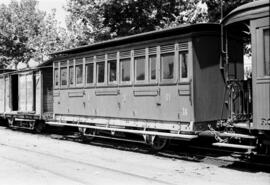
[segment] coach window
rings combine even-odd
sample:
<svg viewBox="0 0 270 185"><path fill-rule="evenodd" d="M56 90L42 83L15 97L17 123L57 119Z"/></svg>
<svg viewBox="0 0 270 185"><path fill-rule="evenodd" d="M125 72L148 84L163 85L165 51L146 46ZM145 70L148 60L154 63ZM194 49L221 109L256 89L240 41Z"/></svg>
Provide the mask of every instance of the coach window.
<svg viewBox="0 0 270 185"><path fill-rule="evenodd" d="M75 61L71 60L69 62L69 86L73 86L74 84L74 62Z"/></svg>
<svg viewBox="0 0 270 185"><path fill-rule="evenodd" d="M55 63L54 73L54 77L55 87L59 87L59 69L58 71L59 67L58 69L58 63Z"/></svg>
<svg viewBox="0 0 270 185"><path fill-rule="evenodd" d="M60 63L61 67L60 69L60 73L61 87L66 87L67 85L67 63L68 62L64 61Z"/></svg>
<svg viewBox="0 0 270 185"><path fill-rule="evenodd" d="M188 52L179 52L179 59L180 65L179 63L180 71L179 69L180 73L180 79L184 79L183 80L188 78Z"/></svg>
<svg viewBox="0 0 270 185"><path fill-rule="evenodd" d="M149 67L150 81L155 81L156 79L156 55L150 55L149 58Z"/></svg>
<svg viewBox="0 0 270 185"><path fill-rule="evenodd" d="M178 59L179 63L178 62L179 71L178 69L179 75L180 82L181 81L187 81L188 79L189 70L188 67L188 42L181 42L183 43L179 43L178 47L179 51Z"/></svg>
<svg viewBox="0 0 270 185"><path fill-rule="evenodd" d="M76 86L79 86L83 84L83 59L79 58L81 59L76 59L75 63L76 62L75 72L76 80Z"/></svg>
<svg viewBox="0 0 270 185"><path fill-rule="evenodd" d="M90 57L86 58L86 83L89 84L93 84L94 82L94 61L93 57Z"/></svg>
<svg viewBox="0 0 270 185"><path fill-rule="evenodd" d="M124 51L120 52L120 81L122 84L129 83L131 79L131 55L130 51Z"/></svg>
<svg viewBox="0 0 270 185"><path fill-rule="evenodd" d="M96 81L98 85L104 85L105 81L105 55L99 55L97 56L96 57Z"/></svg>
<svg viewBox="0 0 270 185"><path fill-rule="evenodd" d="M134 61L135 61L135 71L136 81L144 81L145 79L145 56L141 57L136 57Z"/></svg>
<svg viewBox="0 0 270 185"><path fill-rule="evenodd" d="M270 40L269 39L269 29L270 31L269 27L268 29L264 29L263 32L263 36L264 48L263 46L264 50L263 48L264 52L264 76L270 76L270 65L269 50L270 49L269 44Z"/></svg>
<svg viewBox="0 0 270 185"><path fill-rule="evenodd" d="M161 56L161 60L162 76L162 80L169 80L174 78L174 53L165 53L167 54L162 54Z"/></svg>
<svg viewBox="0 0 270 185"><path fill-rule="evenodd" d="M149 81L152 82L157 82L157 47L155 46L153 47L149 47L148 52L148 71Z"/></svg>
<svg viewBox="0 0 270 185"><path fill-rule="evenodd" d="M105 80L104 76L105 72L104 74L105 68L105 62L98 62L97 65L97 83L104 83L104 78Z"/></svg>
<svg viewBox="0 0 270 185"><path fill-rule="evenodd" d="M174 61L175 55L174 48L174 44L169 44L171 45L165 45L161 46L161 57L160 55L161 61L161 78L162 82L171 82L174 78Z"/></svg>
<svg viewBox="0 0 270 185"><path fill-rule="evenodd" d="M109 60L108 63L108 82L111 83L116 83L117 77L116 79L117 75L116 77L117 73L117 61L115 60Z"/></svg>
<svg viewBox="0 0 270 185"><path fill-rule="evenodd" d="M135 77L135 82L140 83L144 82L146 79L146 54L145 56L146 52L146 49L144 48L140 49L135 49L134 52L134 61Z"/></svg>
<svg viewBox="0 0 270 185"><path fill-rule="evenodd" d="M121 75L120 73L121 78L121 82L129 82L130 80L130 59L121 59L120 62L120 69Z"/></svg>

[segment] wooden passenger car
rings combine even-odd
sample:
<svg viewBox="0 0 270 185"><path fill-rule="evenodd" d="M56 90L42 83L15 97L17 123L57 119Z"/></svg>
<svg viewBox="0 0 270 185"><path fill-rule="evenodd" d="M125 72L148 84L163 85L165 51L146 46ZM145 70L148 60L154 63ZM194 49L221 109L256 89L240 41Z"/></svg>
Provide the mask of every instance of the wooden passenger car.
<svg viewBox="0 0 270 185"><path fill-rule="evenodd" d="M36 122L46 119L46 115L44 114L52 115L53 96L52 81L52 69L51 62L49 61L42 64L37 67L38 68L17 71L13 71L8 73L4 73L0 75L0 84L1 90L0 97L0 113L2 118L10 120L9 121L10 126L17 127L22 127L30 129L34 129Z"/></svg>
<svg viewBox="0 0 270 185"><path fill-rule="evenodd" d="M225 83L219 68L220 50L220 25L214 24L199 24L195 25L186 25L171 29L140 34L54 53L55 58L53 63L54 73L54 120L50 124L59 123L76 126L83 126L94 129L113 130L136 133L151 133L141 131L152 131L151 135L159 135L161 131L165 137L190 138L180 134L194 133L197 131L206 130L209 123L214 123L226 115L221 113L222 109ZM240 44L236 43L230 46L236 48ZM237 57L243 53L235 53L233 57ZM234 70L240 73L242 71Z"/></svg>
<svg viewBox="0 0 270 185"><path fill-rule="evenodd" d="M251 42L252 50L252 65L253 107L253 123L250 127L255 129L270 130L270 61L269 57L270 53L269 44L269 35L270 19L269 15L270 7L270 2L266 0L261 0L255 2L249 3L239 7L230 13L223 21L225 28L228 33L237 30L240 32L244 31L249 32L249 35L241 35L252 41ZM250 27L247 29L246 24ZM233 62L229 60L228 63Z"/></svg>
<svg viewBox="0 0 270 185"><path fill-rule="evenodd" d="M222 24L224 27L225 34L233 33L238 35L246 40L250 40L252 52L252 107L253 111L249 122L247 122L244 124L236 124L262 137L262 145L268 145L268 153L270 146L270 80L270 59L269 57L270 53L269 44L270 42L269 37L270 19L269 14L270 8L270 4L269 0L259 0L241 6L237 8L227 15L222 22ZM232 66L235 62L228 58L227 63ZM227 54L230 54L231 51L227 50ZM225 42L229 44L230 40Z"/></svg>

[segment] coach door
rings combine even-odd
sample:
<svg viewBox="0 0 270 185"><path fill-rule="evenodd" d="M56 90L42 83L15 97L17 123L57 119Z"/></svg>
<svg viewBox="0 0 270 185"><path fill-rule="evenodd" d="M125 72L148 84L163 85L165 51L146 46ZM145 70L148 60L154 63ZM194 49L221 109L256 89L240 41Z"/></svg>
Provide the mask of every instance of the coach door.
<svg viewBox="0 0 270 185"><path fill-rule="evenodd" d="M252 60L254 72L253 75L253 85L254 111L254 115L253 122L258 125L258 129L270 129L270 69L269 50L270 52L269 43L269 16L264 18L251 21L252 35L252 53L253 57Z"/></svg>

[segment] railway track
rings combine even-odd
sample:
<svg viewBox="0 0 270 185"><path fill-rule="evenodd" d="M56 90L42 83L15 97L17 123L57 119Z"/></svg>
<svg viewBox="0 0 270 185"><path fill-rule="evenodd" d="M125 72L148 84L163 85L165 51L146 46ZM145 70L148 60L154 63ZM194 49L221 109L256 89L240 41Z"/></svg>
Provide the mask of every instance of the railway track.
<svg viewBox="0 0 270 185"><path fill-rule="evenodd" d="M172 143L163 150L161 151L155 151L151 150L150 146L142 142L129 139L125 139L125 140L117 138L112 139L111 137L98 137L93 140L86 142L82 140L78 132L66 131L63 135L63 131L58 132L54 130L54 133L50 134L42 134L49 137L60 140L68 140L74 142L84 142L82 143L98 146L116 149L119 150L129 151L169 158L173 159L188 160L186 161L201 162L208 163L230 168L242 170L253 171L262 171L270 173L270 157L254 156L244 153L244 150L238 150L238 151L216 147L210 145L200 146L193 143L186 142L180 141Z"/></svg>
<svg viewBox="0 0 270 185"><path fill-rule="evenodd" d="M87 142L83 141L78 132L73 130L67 129L60 129L53 128L49 129L44 133L42 133L43 136L48 137L59 140L67 140L73 142L78 142L86 144L115 149L119 150L135 152L145 154L154 155L160 157L164 157L177 160L182 160L207 163L229 168L255 172L260 171L270 173L270 158L263 157L259 156L253 156L247 155L241 150L238 151L215 147L210 145L206 145L203 143L196 144L187 142L180 141L172 143L163 150L158 152L151 150L150 146L147 145L143 142L139 141L135 141L131 139L113 138L112 137L100 136L92 140ZM21 131L30 133L28 131L18 129Z"/></svg>
<svg viewBox="0 0 270 185"><path fill-rule="evenodd" d="M47 152L43 152L35 151L21 147L7 145L0 143L1 146L11 148L16 152L16 150L25 152L28 154L33 155L40 156L40 158L44 157L52 159L62 163L69 163L78 164L83 167L89 167L94 169L98 169L103 171L107 171L112 174L120 174L129 178L133 178L140 179L146 182L157 184L170 185L174 185L174 184L159 180L144 176L131 173L128 172L106 167L92 163L79 160L80 159L73 159L67 156L60 156L56 154L52 154ZM56 175L70 180L80 184L88 184L88 183L78 178L73 178L62 173L56 171L52 169L44 168L43 170ZM1 157L7 160L13 161L23 165L29 166L36 169L40 170L40 168L34 164L30 162L25 161L21 160L17 160L11 157L7 156L5 157Z"/></svg>

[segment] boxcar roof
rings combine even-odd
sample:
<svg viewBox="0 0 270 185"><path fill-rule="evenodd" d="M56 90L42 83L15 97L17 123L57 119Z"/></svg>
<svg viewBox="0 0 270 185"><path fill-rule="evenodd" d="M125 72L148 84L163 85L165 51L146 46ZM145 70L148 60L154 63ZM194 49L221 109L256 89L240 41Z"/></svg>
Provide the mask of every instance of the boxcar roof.
<svg viewBox="0 0 270 185"><path fill-rule="evenodd" d="M269 9L270 1L268 0L259 0L257 1L251 2L238 7L232 11L226 16L224 18L222 21L223 26L224 25L228 25L237 22L264 17L268 16L269 18Z"/></svg>
<svg viewBox="0 0 270 185"><path fill-rule="evenodd" d="M73 54L101 48L115 46L123 44L132 43L143 41L144 41L172 36L182 34L186 34L195 32L208 31L218 31L220 27L219 28L220 24L208 23L203 23L201 24L191 24L193 25L188 24L180 26L175 28L171 28L157 31L153 31L124 37L118 38L111 40L100 42L99 42L92 44L71 49L61 51L53 53L50 55L67 54Z"/></svg>

